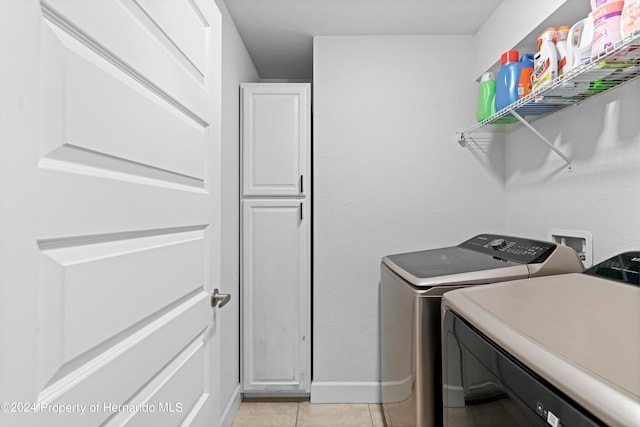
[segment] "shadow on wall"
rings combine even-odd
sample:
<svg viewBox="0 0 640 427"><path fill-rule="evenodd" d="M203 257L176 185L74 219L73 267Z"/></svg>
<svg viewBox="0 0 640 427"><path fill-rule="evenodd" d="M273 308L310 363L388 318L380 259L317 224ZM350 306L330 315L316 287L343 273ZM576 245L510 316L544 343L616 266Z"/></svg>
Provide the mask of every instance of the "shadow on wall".
<svg viewBox="0 0 640 427"><path fill-rule="evenodd" d="M602 95L598 98L584 103L572 113L571 119L564 121L566 129L566 142L571 146L574 160L587 160L592 159L602 146L621 147L637 141L640 133L640 124L638 120L640 87L637 83L625 86L632 91L619 90ZM566 123L573 123L567 127Z"/></svg>
<svg viewBox="0 0 640 427"><path fill-rule="evenodd" d="M607 149L616 149L633 144L637 144L640 136L640 123L637 116L640 111L639 82L635 82L625 86L626 91L617 89L598 96L574 107L534 122L533 126L574 162L578 161L582 162L591 160L597 157L597 153ZM565 170L564 163L553 151L527 129L513 125L511 129L507 128L504 140L507 163L505 177L507 181L516 174L542 173L540 181L546 181ZM550 166L558 164L558 168Z"/></svg>
<svg viewBox="0 0 640 427"><path fill-rule="evenodd" d="M640 112L640 80L637 80L633 83L625 86L625 96L621 97L619 105L618 124L618 130L619 144L624 145L637 144L640 137L640 122L639 118Z"/></svg>
<svg viewBox="0 0 640 427"><path fill-rule="evenodd" d="M493 129L487 126L486 130L475 132L473 134L465 136L465 140L464 147L482 164L485 169L501 181L505 181L505 157L504 134L501 130Z"/></svg>

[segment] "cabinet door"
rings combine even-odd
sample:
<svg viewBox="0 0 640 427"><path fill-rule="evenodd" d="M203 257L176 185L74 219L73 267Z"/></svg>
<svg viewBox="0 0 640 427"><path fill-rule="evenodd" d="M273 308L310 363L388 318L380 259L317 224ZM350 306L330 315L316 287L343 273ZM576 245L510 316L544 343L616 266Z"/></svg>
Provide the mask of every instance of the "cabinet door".
<svg viewBox="0 0 640 427"><path fill-rule="evenodd" d="M270 84L246 84L242 86L242 156L243 160L242 191L245 196L299 196L307 190L307 156L310 149L310 84Z"/></svg>
<svg viewBox="0 0 640 427"><path fill-rule="evenodd" d="M308 230L306 201L294 200L276 200L264 201L251 200L243 202L243 355L243 392L276 392L309 392L309 307Z"/></svg>

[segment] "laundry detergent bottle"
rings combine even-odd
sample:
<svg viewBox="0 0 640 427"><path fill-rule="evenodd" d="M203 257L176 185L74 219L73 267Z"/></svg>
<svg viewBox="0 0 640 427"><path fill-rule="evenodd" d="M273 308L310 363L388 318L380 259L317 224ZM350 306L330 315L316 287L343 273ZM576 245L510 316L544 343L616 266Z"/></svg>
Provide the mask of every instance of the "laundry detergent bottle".
<svg viewBox="0 0 640 427"><path fill-rule="evenodd" d="M570 28L567 40L567 46L568 52L572 65L572 69L590 60L593 40L593 16L591 12L587 17L579 21Z"/></svg>
<svg viewBox="0 0 640 427"><path fill-rule="evenodd" d="M622 39L621 26L621 19L625 2L613 0L591 0L593 23L593 37L591 55L594 56L605 50L609 49L617 42Z"/></svg>
<svg viewBox="0 0 640 427"><path fill-rule="evenodd" d="M556 29L551 27L544 30L538 38L538 52L534 55L533 91L549 83L557 77L558 63L558 55L556 46L554 40Z"/></svg>
<svg viewBox="0 0 640 427"><path fill-rule="evenodd" d="M569 26L561 26L556 30L555 37L554 41L556 46L558 58L558 75L561 76L570 71L573 65L569 55L567 43L567 39L570 28Z"/></svg>
<svg viewBox="0 0 640 427"><path fill-rule="evenodd" d="M532 76L534 68L534 54L523 54L522 58L521 58L519 63L520 67L519 75L518 88L518 97L521 98L527 95L531 92L532 86Z"/></svg>
<svg viewBox="0 0 640 427"><path fill-rule="evenodd" d="M626 37L634 33L634 31L640 31L640 0L625 0L621 18L621 31L622 37Z"/></svg>
<svg viewBox="0 0 640 427"><path fill-rule="evenodd" d="M511 50L502 54L501 59L501 67L496 78L496 91L495 106L498 111L510 105L518 100L518 87L520 72L519 55L518 51Z"/></svg>
<svg viewBox="0 0 640 427"><path fill-rule="evenodd" d="M480 122L494 114L496 111L495 101L496 91L496 81L493 72L485 72L481 78L478 99L476 114L477 121Z"/></svg>

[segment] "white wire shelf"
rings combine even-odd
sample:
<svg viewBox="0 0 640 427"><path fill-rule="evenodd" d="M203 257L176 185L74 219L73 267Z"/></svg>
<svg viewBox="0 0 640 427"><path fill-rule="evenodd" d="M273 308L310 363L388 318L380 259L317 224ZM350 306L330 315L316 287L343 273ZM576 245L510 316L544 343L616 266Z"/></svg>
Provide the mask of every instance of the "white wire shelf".
<svg viewBox="0 0 640 427"><path fill-rule="evenodd" d="M632 34L565 74L557 77L542 87L538 88L519 100L481 121L460 132L456 132L458 142L464 146L466 142L466 136L488 125L503 125L519 122L527 127L535 133L561 157L566 161L567 165L571 170L571 161L530 125L532 121L570 106L578 104L590 98L626 83L640 76L640 29Z"/></svg>

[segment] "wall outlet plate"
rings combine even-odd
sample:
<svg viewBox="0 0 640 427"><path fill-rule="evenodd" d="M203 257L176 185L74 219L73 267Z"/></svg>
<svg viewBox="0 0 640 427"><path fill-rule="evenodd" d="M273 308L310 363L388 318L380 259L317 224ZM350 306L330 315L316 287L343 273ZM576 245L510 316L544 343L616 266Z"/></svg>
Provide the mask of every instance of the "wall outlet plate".
<svg viewBox="0 0 640 427"><path fill-rule="evenodd" d="M551 229L549 233L552 242L559 244L563 244L572 248L578 253L584 265L585 269L591 267L593 264L593 239L590 232L578 230L556 229Z"/></svg>

